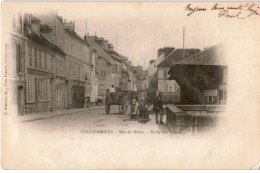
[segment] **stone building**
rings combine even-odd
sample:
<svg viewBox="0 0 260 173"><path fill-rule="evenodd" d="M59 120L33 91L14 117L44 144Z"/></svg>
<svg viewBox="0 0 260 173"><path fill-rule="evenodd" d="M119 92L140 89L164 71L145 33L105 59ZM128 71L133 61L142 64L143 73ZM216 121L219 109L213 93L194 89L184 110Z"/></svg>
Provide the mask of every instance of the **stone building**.
<svg viewBox="0 0 260 173"><path fill-rule="evenodd" d="M91 86L90 82L86 82L90 77L90 72L91 68L89 48L87 42L82 39L75 31L75 25L74 21L69 23L64 23L65 29L64 41L65 47L65 52L67 56L67 68L69 69L68 74L68 102L69 108L79 107L83 107L85 103L85 96L89 95Z"/></svg>
<svg viewBox="0 0 260 173"><path fill-rule="evenodd" d="M104 48L104 40L103 38L99 38L96 36L85 36L85 40L89 43L90 47L90 53L92 58L95 59L95 75L98 76L98 88L97 99L97 103L104 103L105 96L106 92L106 89L110 88L112 84L112 79L111 75L112 71L112 61L111 56ZM94 76L94 73L91 74Z"/></svg>
<svg viewBox="0 0 260 173"><path fill-rule="evenodd" d="M64 69L66 76L65 85L66 91L66 96L65 100L66 104L66 108L83 107L84 103L84 97L90 96L91 90L91 82L90 78L91 68L92 67L88 43L83 40L75 31L75 22L67 22L60 16L55 12L47 14L42 14L37 16L41 21L49 25L54 30L47 34L43 34L44 37L56 45L63 50L66 54L66 60ZM72 70L71 71L70 67L77 68Z"/></svg>
<svg viewBox="0 0 260 173"><path fill-rule="evenodd" d="M48 25L40 22L41 20L30 14L25 14L25 30L27 39L25 51L25 67L26 89L26 113L39 112L52 111L58 109L63 109L66 107L65 96L66 91L65 84L65 54L62 49L57 46L44 37L44 35L53 31L53 29Z"/></svg>

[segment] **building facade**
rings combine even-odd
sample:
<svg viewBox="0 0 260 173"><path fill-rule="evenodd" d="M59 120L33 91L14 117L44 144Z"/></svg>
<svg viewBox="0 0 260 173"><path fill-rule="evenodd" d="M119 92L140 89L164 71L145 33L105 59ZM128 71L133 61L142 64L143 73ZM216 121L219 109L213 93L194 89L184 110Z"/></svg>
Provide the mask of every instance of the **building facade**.
<svg viewBox="0 0 260 173"><path fill-rule="evenodd" d="M78 36L74 29L75 29L74 22L69 22L71 23L65 23L65 37L64 41L65 45L65 52L67 56L67 68L69 69L68 74L68 104L69 108L82 107L84 106L85 102L85 96L87 93L85 94L85 90L90 93L90 87L89 83L85 83L87 78L86 74L90 74L89 51L86 43L82 38Z"/></svg>
<svg viewBox="0 0 260 173"><path fill-rule="evenodd" d="M26 90L26 106L25 111L26 113L39 112L51 111L66 108L65 95L66 91L65 84L65 73L64 69L65 65L65 54L62 49L61 49L51 42L45 38L42 34L42 32L47 33L52 32L52 28L47 25L43 25L40 20L31 14L27 14L25 17L25 29L27 40L25 51L25 68Z"/></svg>
<svg viewBox="0 0 260 173"><path fill-rule="evenodd" d="M170 76L170 80L176 80L180 87L180 91L181 95L180 102L182 104L211 104L220 105L227 104L227 93L228 71L228 67L226 61L225 49L222 45L218 45L207 49L203 51L193 55L179 62L172 66L169 72Z"/></svg>
<svg viewBox="0 0 260 173"><path fill-rule="evenodd" d="M2 81L4 85L2 93L2 100L5 104L4 103L3 111L7 111L9 115L25 115L25 106L26 102L25 91L26 82L25 77L25 48L27 39L24 32L24 15L17 13L11 16L11 20L3 20L2 22L5 26L2 31L3 32L2 39L2 62L3 66L2 77Z"/></svg>
<svg viewBox="0 0 260 173"><path fill-rule="evenodd" d="M167 103L174 102L179 102L180 100L180 88L176 81L174 80L168 80L169 76L168 72L169 72L171 66L176 63L182 60L183 59L188 57L201 51L198 49L176 49L169 53L169 55L167 51L167 57L166 57L162 60L160 64L157 65L158 71L158 91L162 93L163 96L162 97L163 101ZM166 55L162 53L160 56L164 55Z"/></svg>
<svg viewBox="0 0 260 173"><path fill-rule="evenodd" d="M89 43L90 47L90 53L93 58L94 60L95 58L95 67L96 67L95 71L95 75L98 76L98 82L97 103L104 103L105 96L106 92L106 89L108 89L111 87L112 83L112 75L111 77L112 69L112 61L111 56L104 48L104 40L103 38L99 38L96 36L85 36L85 40Z"/></svg>

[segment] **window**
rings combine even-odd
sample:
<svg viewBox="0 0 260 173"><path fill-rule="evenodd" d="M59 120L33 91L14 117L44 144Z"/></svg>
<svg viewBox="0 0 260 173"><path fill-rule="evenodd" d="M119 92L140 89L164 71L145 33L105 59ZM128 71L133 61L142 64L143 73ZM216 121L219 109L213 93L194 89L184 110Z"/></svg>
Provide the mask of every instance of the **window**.
<svg viewBox="0 0 260 173"><path fill-rule="evenodd" d="M112 67L112 73L115 73L116 71L116 64L113 64Z"/></svg>
<svg viewBox="0 0 260 173"><path fill-rule="evenodd" d="M209 96L209 102L212 102L212 96Z"/></svg>
<svg viewBox="0 0 260 173"><path fill-rule="evenodd" d="M51 71L54 72L54 58L55 57L51 56Z"/></svg>
<svg viewBox="0 0 260 173"><path fill-rule="evenodd" d="M35 65L34 63L35 68L37 68L37 50L38 49L34 48L35 61Z"/></svg>
<svg viewBox="0 0 260 173"><path fill-rule="evenodd" d="M54 60L54 64L52 65L56 68L53 70L55 73L58 73L58 63L56 58L54 57L53 56Z"/></svg>
<svg viewBox="0 0 260 173"><path fill-rule="evenodd" d="M79 65L79 80L81 80L81 69Z"/></svg>
<svg viewBox="0 0 260 173"><path fill-rule="evenodd" d="M31 103L35 102L35 77L29 76L27 77L26 90L26 95L27 95L26 99L27 103Z"/></svg>
<svg viewBox="0 0 260 173"><path fill-rule="evenodd" d="M227 91L224 91L224 104L228 103L227 102Z"/></svg>
<svg viewBox="0 0 260 173"><path fill-rule="evenodd" d="M38 78L38 100L41 101L45 101L50 99L50 79L46 78Z"/></svg>
<svg viewBox="0 0 260 173"><path fill-rule="evenodd" d="M164 92L168 92L168 84L166 82L164 85Z"/></svg>
<svg viewBox="0 0 260 173"><path fill-rule="evenodd" d="M62 73L63 61L61 59L60 64L60 75L62 75Z"/></svg>
<svg viewBox="0 0 260 173"><path fill-rule="evenodd" d="M41 57L41 50L39 50L39 69L43 68L42 67L42 63L41 60L42 62Z"/></svg>
<svg viewBox="0 0 260 173"><path fill-rule="evenodd" d="M168 73L167 75L168 71L166 70L164 70L164 77L162 78L167 79L167 77Z"/></svg>
<svg viewBox="0 0 260 173"><path fill-rule="evenodd" d="M32 48L33 47L29 46L29 67L32 67Z"/></svg>
<svg viewBox="0 0 260 173"><path fill-rule="evenodd" d="M44 69L47 70L47 53L45 51L44 64Z"/></svg>
<svg viewBox="0 0 260 173"><path fill-rule="evenodd" d="M16 58L17 66L17 70L18 74L20 72L22 72L22 67L21 52L21 45L20 44L16 44Z"/></svg>
<svg viewBox="0 0 260 173"><path fill-rule="evenodd" d="M223 69L222 76L222 83L227 83L227 74L228 76L227 72L228 73L227 69Z"/></svg>

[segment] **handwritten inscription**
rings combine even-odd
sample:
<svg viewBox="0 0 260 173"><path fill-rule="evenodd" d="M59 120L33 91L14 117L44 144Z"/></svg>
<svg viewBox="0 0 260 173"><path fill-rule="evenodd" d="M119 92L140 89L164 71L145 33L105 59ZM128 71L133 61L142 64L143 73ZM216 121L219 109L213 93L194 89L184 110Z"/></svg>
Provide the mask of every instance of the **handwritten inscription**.
<svg viewBox="0 0 260 173"><path fill-rule="evenodd" d="M250 3L231 6L224 6L218 3L216 3L210 8L209 8L198 6L193 6L192 4L188 4L185 8L185 11L188 11L187 16L190 16L195 13L201 13L207 11L213 11L217 12L217 16L221 18L229 18L240 19L244 19L248 18L252 16L260 16L259 12L260 10L260 4Z"/></svg>

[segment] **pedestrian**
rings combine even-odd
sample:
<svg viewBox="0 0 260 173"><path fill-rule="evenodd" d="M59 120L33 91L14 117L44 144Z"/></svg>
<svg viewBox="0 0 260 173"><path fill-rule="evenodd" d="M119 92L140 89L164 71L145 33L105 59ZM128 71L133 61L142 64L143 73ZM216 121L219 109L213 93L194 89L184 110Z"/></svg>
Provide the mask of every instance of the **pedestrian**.
<svg viewBox="0 0 260 173"><path fill-rule="evenodd" d="M149 116L148 109L149 105L143 100L145 99L140 99L140 101L138 107L140 119L139 122L143 124L147 122L148 120L149 122Z"/></svg>
<svg viewBox="0 0 260 173"><path fill-rule="evenodd" d="M88 97L86 97L87 101L86 99L86 107L89 108L90 104L90 98Z"/></svg>
<svg viewBox="0 0 260 173"><path fill-rule="evenodd" d="M157 125L158 123L158 114L159 116L159 124L163 124L162 120L163 116L163 107L162 98L162 94L163 93L159 92L157 97L156 98L153 106L153 110L155 113L155 120Z"/></svg>
<svg viewBox="0 0 260 173"><path fill-rule="evenodd" d="M129 93L125 93L127 94L125 95L123 105L124 103L124 110L125 118L123 119L127 119L129 117L130 111L130 103L131 105L130 96L130 91Z"/></svg>
<svg viewBox="0 0 260 173"><path fill-rule="evenodd" d="M114 85L111 85L110 89L109 90L110 93L113 99L115 91Z"/></svg>
<svg viewBox="0 0 260 173"><path fill-rule="evenodd" d="M107 114L108 113L109 114L111 104L112 100L111 94L108 88L106 91L105 102L106 110L108 110Z"/></svg>

